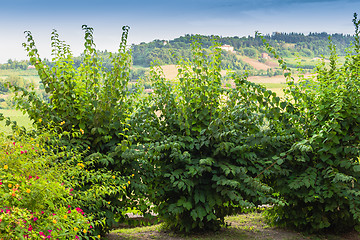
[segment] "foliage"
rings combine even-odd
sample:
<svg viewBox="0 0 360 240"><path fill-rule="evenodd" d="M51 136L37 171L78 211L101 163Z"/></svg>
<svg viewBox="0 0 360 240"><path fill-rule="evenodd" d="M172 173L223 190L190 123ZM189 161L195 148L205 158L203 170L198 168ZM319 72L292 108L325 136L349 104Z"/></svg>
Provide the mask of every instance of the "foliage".
<svg viewBox="0 0 360 240"><path fill-rule="evenodd" d="M23 61L18 61L10 59L6 62L8 63L0 64L0 69L13 69L26 70L28 68L29 64L29 62L27 61L21 60Z"/></svg>
<svg viewBox="0 0 360 240"><path fill-rule="evenodd" d="M119 132L112 130L118 130L122 131L125 128L124 121L128 114L130 101L125 101L130 97L127 91L126 86L128 80L130 61L130 56L126 49L126 40L128 28L124 28L123 40L118 53L113 55L114 67L111 72L104 72L102 68L101 63L94 48L94 44L92 34L93 29L83 25L85 32L85 39L84 62L79 68L75 69L72 64L72 57L69 46L59 40L57 32L54 30L52 34L52 43L55 66L50 70L42 62L39 56L30 32L27 32L27 38L28 44L23 44L27 50L31 61L35 66L44 85L45 90L50 96L50 104L39 99L33 92L17 86L13 88L17 95L18 107L27 112L30 118L38 127L50 125L54 127L64 122L61 126L62 131L69 131L73 128L78 129L82 132L85 140L84 147L85 150L90 144L93 151L107 152L114 144L118 140L123 138Z"/></svg>
<svg viewBox="0 0 360 240"><path fill-rule="evenodd" d="M160 54L180 57L176 82L167 82L160 68L154 65L149 73L154 93L140 99L138 86L129 86L132 76L130 72L131 56L126 44L128 27L124 27L122 41L116 54L109 53L111 64L103 61L101 52L95 50L92 27L83 26L85 33L85 49L80 61L73 58L69 46L60 40L56 31L52 32L53 63L51 67L41 60L30 32L26 32L28 42L23 44L28 52L31 64L35 65L45 89L49 96L49 101L40 98L33 89L13 85L17 106L28 114L36 129L36 134L50 131L56 133L47 138L44 150L48 151L57 146L54 162L62 163L67 168L64 178L71 191L66 199L73 206L80 206L81 212L93 217L93 233L104 235L112 226L115 220L125 220L125 210L135 209L149 216L149 205L153 205L168 227L177 231L217 230L224 222L225 216L260 204L271 203L276 206L269 212L269 218L275 224L311 231L353 227L359 224L359 147L359 55L360 49L359 22L355 16L355 35L354 54L348 53L344 66L338 67L335 47L331 44L330 69L325 68L325 62L317 68L316 78L302 78L297 84L291 76L290 70L277 53L280 43L273 48L267 43L266 47L272 56L278 59L280 66L288 80L284 99L280 99L276 94L235 74L231 77L235 84L234 88L223 87L221 74L222 58L220 46L209 38L199 39L191 44L189 36L168 43L158 40L153 43L153 48ZM247 38L241 45L250 54L257 56L263 49L260 36ZM30 212L21 206L16 206L7 221L11 221L20 216L27 217ZM171 44L188 48L185 57L181 52L169 51ZM133 46L133 52L146 50L146 45L138 49ZM303 54L312 57L312 52L305 50ZM242 70L247 67L238 62L237 66ZM57 207L62 215L67 208ZM230 54L224 53L229 58L235 58ZM26 184L28 180L22 179L22 184ZM10 181L11 175L7 175L6 180ZM223 43L227 39L216 39ZM264 74L272 75L270 70ZM242 42L238 38L234 43Z"/></svg>
<svg viewBox="0 0 360 240"><path fill-rule="evenodd" d="M126 198L128 196L127 191L131 183L130 178L124 178L119 172L109 169L95 167L101 165L106 157L98 153L96 154L93 154L86 158L70 158L65 163L72 167L66 171L65 176L71 183L72 191L71 205L79 206L88 215L93 217L92 223L94 227L92 233L97 236L109 231L115 224L115 216L127 210L129 205Z"/></svg>
<svg viewBox="0 0 360 240"><path fill-rule="evenodd" d="M93 39L93 29L84 24L85 38L85 48L81 65L76 68L70 48L66 43L60 40L56 29L52 33L52 41L53 67L49 68L40 58L31 33L26 31L27 43L23 44L28 53L31 62L36 68L46 91L49 96L49 101L41 99L34 90L13 86L16 96L17 107L26 113L33 122L37 132L54 131L56 138L50 138L47 144L58 145L83 153L82 158L73 160L65 158L59 160L75 166L79 165L88 171L80 173L68 173L70 178L74 179L74 202L80 205L87 214L93 213L96 230L102 235L112 227L115 214L122 214L122 209L129 205L135 204L132 197L138 198L140 194L136 188L130 191L125 191L122 186L126 188L131 183L126 183L129 177L134 175L137 162L126 162L121 155L131 144L128 140L127 135L128 127L127 120L135 105L138 92L134 91L130 92L128 88L130 77L131 56L126 44L129 27L123 27L122 39L118 52L110 55L112 67L110 70L102 66L102 59L98 56ZM138 177L137 179L132 181L131 187L143 185Z"/></svg>
<svg viewBox="0 0 360 240"><path fill-rule="evenodd" d="M67 181L62 173L66 170L53 162L60 156L52 152L46 151L43 144L43 138L34 139L32 138L17 138L11 141L1 136L0 169L0 236L6 239L39 239L50 238L71 239L78 238L81 234L92 231L92 227L90 224L91 218L86 216L78 206L69 204L71 200L71 190Z"/></svg>
<svg viewBox="0 0 360 240"><path fill-rule="evenodd" d="M262 87L235 76L236 82L236 89L223 88L220 75L221 67L220 59L221 51L215 43L208 55L196 40L193 44L193 60L189 62L182 59L179 63L178 84L171 84L163 78L161 69L154 67L150 72L150 77L153 81L154 94L144 100L143 109L138 112L131 123L134 129L138 133L137 140L143 144L137 146L137 152L142 152L144 157L154 166L145 173L149 176L144 178L150 189L150 200L155 204L157 212L171 229L188 232L199 230L216 230L223 224L225 216L249 207L266 202L277 201L269 195L270 189L259 181L255 176L265 168L265 162L257 161L265 151L276 151L275 147L267 147L271 144L275 146L282 141L287 141L282 137L274 137L275 129L265 128L265 124L271 125L275 120L270 123L268 117L277 118L275 109L280 100L276 95ZM258 98L254 92L258 91Z"/></svg>
<svg viewBox="0 0 360 240"><path fill-rule="evenodd" d="M29 88L32 83L33 85L33 83L25 81L23 77L20 76L15 74L11 74L4 80L10 85L15 85L24 88ZM9 90L7 89L6 89L7 91Z"/></svg>
<svg viewBox="0 0 360 240"><path fill-rule="evenodd" d="M245 54L243 55L247 56L254 58L258 58L259 57L259 53L257 49L246 47L248 48L242 48L241 51Z"/></svg>
<svg viewBox="0 0 360 240"><path fill-rule="evenodd" d="M1 114L5 117L9 119L8 124L6 123L7 121L0 122L0 132L3 134L10 134L12 131L11 121L16 122L16 123L18 127L24 127L27 129L31 129L32 124L29 118L20 111L18 110L2 110L4 109L0 110L0 114Z"/></svg>
<svg viewBox="0 0 360 240"><path fill-rule="evenodd" d="M267 183L288 203L283 206L275 206L269 213L270 220L277 225L295 228L311 232L325 230L344 231L360 224L360 203L359 194L360 186L358 180L360 176L359 154L360 130L359 74L360 68L359 63L360 57L359 32L358 28L360 24L355 13L354 22L356 28L355 35L354 54L348 54L344 65L337 67L337 56L334 45L330 42L331 58L330 66L327 70L323 62L317 69L315 78L302 78L297 85L287 72L288 86L285 91L288 107L292 116L288 122L288 129L292 129L299 133L301 137L292 142L292 146L279 155L281 163L267 173ZM276 54L273 48L267 45L269 50ZM280 64L286 65L279 59Z"/></svg>

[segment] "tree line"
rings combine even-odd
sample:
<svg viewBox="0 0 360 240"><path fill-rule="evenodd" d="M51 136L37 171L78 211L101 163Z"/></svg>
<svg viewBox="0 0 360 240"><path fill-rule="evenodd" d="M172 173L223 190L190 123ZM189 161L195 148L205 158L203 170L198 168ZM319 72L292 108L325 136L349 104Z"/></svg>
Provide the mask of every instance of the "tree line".
<svg viewBox="0 0 360 240"><path fill-rule="evenodd" d="M346 53L346 49L350 47L351 43L354 39L353 35L318 33L311 33L307 35L300 33L276 33L265 35L264 38L276 49L280 56L285 57L290 57L296 55L307 57L314 57L329 56L331 52L328 47L329 41L330 37L333 43L336 47L339 55L343 57ZM141 43L137 45L132 45L132 51L134 64L148 67L154 61L158 61L163 64L175 64L177 59L173 57L174 53L185 58L191 58L191 40L195 35L188 34L168 41L162 40L157 40L147 43ZM209 48L212 44L210 39L217 38L220 45L229 45L233 46L235 51L243 55L255 58L259 58L261 53L266 51L261 39L255 36L239 37L202 36L199 41L204 48ZM225 53L222 57L222 61L231 62L231 66L234 70L249 67L241 61L234 61L232 55Z"/></svg>
<svg viewBox="0 0 360 240"><path fill-rule="evenodd" d="M330 56L330 51L328 47L330 37L337 50L338 55L343 57L354 39L354 35L334 33L336 34L329 34L324 32L320 33L310 33L306 35L302 33L291 33L275 32L263 36L276 50L281 57L290 57L296 55L302 57L313 57ZM156 39L148 43L132 44L131 48L133 64L144 67L150 67L152 62L157 62L162 65L169 64L176 64L179 57L192 59L191 48L191 39L195 36L191 34L187 34L169 41ZM240 37L236 36L232 37L224 37L211 35L207 36L201 35L199 40L201 45L206 49L213 45L212 39L216 38L221 45L229 45L233 46L235 51L242 55L248 56L254 58L259 58L262 52L266 52L261 39L255 35L255 36ZM237 70L251 70L252 66L236 58L232 53L224 52L222 58L222 67ZM26 70L29 65L29 61L22 60L20 61L9 59L7 63L0 64L0 69L15 69ZM103 63L106 68L111 69L110 52L106 51L98 51L99 57L103 58ZM83 59L82 55L73 58L75 66L79 67ZM47 65L53 66L52 61L44 59Z"/></svg>

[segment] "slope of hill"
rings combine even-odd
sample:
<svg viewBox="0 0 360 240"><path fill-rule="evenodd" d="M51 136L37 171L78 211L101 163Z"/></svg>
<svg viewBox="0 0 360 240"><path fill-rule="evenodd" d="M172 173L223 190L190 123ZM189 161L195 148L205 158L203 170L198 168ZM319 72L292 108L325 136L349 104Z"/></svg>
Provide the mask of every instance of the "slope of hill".
<svg viewBox="0 0 360 240"><path fill-rule="evenodd" d="M265 52L263 43L261 38L257 36L253 37L228 37L208 36L186 35L169 41L163 40L155 40L149 43L143 43L136 45L132 45L132 52L135 65L140 65L148 67L152 61L157 61L163 64L172 64L176 63L176 58L172 55L182 56L186 58L190 57L191 43L192 39L196 39L206 48L212 45L214 39L220 43L232 46L237 53L255 59L259 58L263 52ZM319 33L311 33L308 35L297 33L274 33L271 35L265 35L264 37L277 51L283 57L292 57L296 56L313 58L316 57L327 56L331 53L328 47L329 43L330 36L334 45L335 44L339 55L344 55L346 49L350 47L354 38L350 35ZM246 64L239 62L231 66L239 70L246 68ZM225 53L223 59L235 61L231 53Z"/></svg>
<svg viewBox="0 0 360 240"><path fill-rule="evenodd" d="M265 63L260 62L256 59L251 58L246 56L241 56L240 59L246 63L250 65L257 70L263 70L265 71L271 68L272 68L272 67Z"/></svg>

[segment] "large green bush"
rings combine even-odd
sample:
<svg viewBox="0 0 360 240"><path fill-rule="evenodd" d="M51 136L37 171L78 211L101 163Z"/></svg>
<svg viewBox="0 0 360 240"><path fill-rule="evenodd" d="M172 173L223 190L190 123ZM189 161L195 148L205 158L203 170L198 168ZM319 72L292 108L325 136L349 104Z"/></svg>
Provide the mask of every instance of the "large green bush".
<svg viewBox="0 0 360 240"><path fill-rule="evenodd" d="M115 214L119 214L118 219L124 218L122 213L132 205L139 207L132 198L142 198L139 188L143 186L136 169L138 165L136 161L128 162L120 156L131 144L127 136L128 128L127 121L134 108L139 91L129 91L128 86L130 78L131 55L126 45L129 27L123 27L123 33L118 52L110 55L112 66L111 70L102 66L102 59L98 56L93 39L93 29L84 25L85 37L85 49L82 55L82 62L79 67L75 67L73 57L69 46L60 39L55 29L52 34L53 60L52 58L53 67L49 67L41 60L33 38L31 32L26 32L27 42L23 44L29 55L31 64L35 66L43 84L45 90L49 97L49 101L44 100L37 95L34 89L27 89L12 85L12 89L16 94L17 107L28 114L29 118L33 121L37 133L50 130L55 132L56 138L49 138L48 144L57 145L82 153L82 159L69 160L68 158L59 159L60 162L70 163L85 170L82 174L67 174L74 181L74 202L82 207L84 211L94 216L95 226L102 235L114 225Z"/></svg>
<svg viewBox="0 0 360 240"><path fill-rule="evenodd" d="M145 102L137 117L133 117L132 127L138 134L138 141L143 143L137 146L137 152L143 152L145 158L152 164L153 168L145 179L151 192L149 196L160 216L171 229L187 232L197 230L216 230L223 224L225 216L259 204L277 201L270 196L270 188L260 182L256 176L265 169L267 162L258 160L265 157L267 149L273 153L277 149L268 145L276 146L279 142L286 141L286 137L274 136L277 131L273 121L268 117L279 118L279 98L273 93L240 77L235 77L236 89L229 89L222 85L221 67L221 51L215 43L208 55L195 40L193 44L193 60L189 62L184 60L180 61L176 82L168 82L163 76L160 68L154 67L149 74L153 82L154 93Z"/></svg>
<svg viewBox="0 0 360 240"><path fill-rule="evenodd" d="M277 225L290 227L311 232L325 230L345 231L360 224L360 186L358 181L360 176L360 167L359 162L360 148L360 81L359 77L360 65L359 22L355 13L354 23L356 28L355 34L354 55L348 54L345 63L339 66L334 46L330 42L331 58L330 66L326 67L325 62L318 66L315 77L309 78L301 78L297 84L289 77L288 86L285 92L288 99L287 105L291 108L292 112L287 112L289 116L288 130L297 132L299 137L293 143L291 148L287 149L279 156L283 161L268 172L267 182L288 204L281 206L275 206L269 213L269 218ZM268 50L273 51L270 46Z"/></svg>
<svg viewBox="0 0 360 240"><path fill-rule="evenodd" d="M13 89L17 94L17 107L26 112L37 127L57 127L61 125L60 133L65 131L69 132L73 129L78 129L82 134L82 138L74 142L70 140L67 144L71 144L77 147L81 146L85 149L90 146L90 152L97 152L106 153L110 151L120 142L125 139L126 127L126 121L136 96L128 91L127 86L129 79L131 56L126 46L128 27L124 27L122 39L118 52L110 55L113 68L109 70L102 67L102 59L98 56L93 39L93 29L84 25L85 37L85 49L82 55L83 61L79 68L75 68L71 51L69 46L59 39L58 33L54 30L52 34L52 49L54 67L50 68L44 64L39 55L30 31L26 33L27 43L23 44L30 58L30 62L35 66L50 100L49 102L40 99L35 92L15 85Z"/></svg>

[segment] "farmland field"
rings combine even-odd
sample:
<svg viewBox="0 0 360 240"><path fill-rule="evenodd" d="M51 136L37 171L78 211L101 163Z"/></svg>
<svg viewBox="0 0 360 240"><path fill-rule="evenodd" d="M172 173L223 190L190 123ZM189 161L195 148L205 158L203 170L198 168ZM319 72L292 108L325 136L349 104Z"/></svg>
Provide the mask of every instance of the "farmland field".
<svg viewBox="0 0 360 240"><path fill-rule="evenodd" d="M1 112L4 116L5 117L10 117L11 121L16 121L19 126L23 126L28 129L32 128L32 124L30 120L27 115L24 115L21 111L17 110L10 110L0 109L0 114ZM0 122L0 132L3 132L8 133L11 131L11 127L9 126L5 126L5 121L1 121L3 122Z"/></svg>
<svg viewBox="0 0 360 240"><path fill-rule="evenodd" d="M272 67L264 63L259 62L257 59L249 58L251 57L241 56L240 59L245 62L252 66L253 67L257 70L266 70L271 68Z"/></svg>
<svg viewBox="0 0 360 240"><path fill-rule="evenodd" d="M25 79L26 80L32 80L36 84L40 82L40 78L38 75L36 70L17 70L10 69L6 70L0 70L0 80L6 80L7 77L11 75L17 75Z"/></svg>

